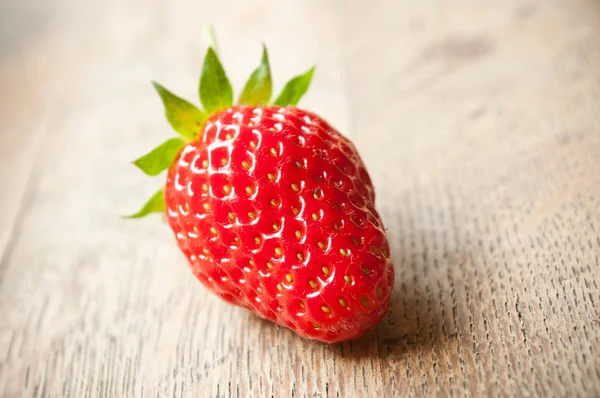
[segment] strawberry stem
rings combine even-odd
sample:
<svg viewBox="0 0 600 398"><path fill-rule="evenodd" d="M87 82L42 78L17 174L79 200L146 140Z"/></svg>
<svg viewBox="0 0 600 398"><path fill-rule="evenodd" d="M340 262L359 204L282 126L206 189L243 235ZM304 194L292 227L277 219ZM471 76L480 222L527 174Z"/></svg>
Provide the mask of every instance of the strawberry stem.
<svg viewBox="0 0 600 398"><path fill-rule="evenodd" d="M212 24L208 24L204 26L204 39L210 48L211 46L217 55L218 55L218 45L216 40L216 36Z"/></svg>

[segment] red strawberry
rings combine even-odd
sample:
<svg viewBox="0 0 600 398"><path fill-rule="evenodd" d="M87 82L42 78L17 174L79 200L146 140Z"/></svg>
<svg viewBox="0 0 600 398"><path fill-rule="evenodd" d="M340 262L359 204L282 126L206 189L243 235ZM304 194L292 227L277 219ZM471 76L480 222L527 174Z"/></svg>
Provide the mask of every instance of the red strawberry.
<svg viewBox="0 0 600 398"><path fill-rule="evenodd" d="M165 104L167 116L173 127L187 139L172 138L134 163L148 174L155 175L168 168L167 185L153 197L135 217L166 210L168 222L176 236L178 245L189 261L192 271L203 284L226 301L246 308L262 317L289 328L304 337L327 342L348 340L359 336L377 324L387 311L394 282L394 272L389 256L389 247L382 223L374 205L374 189L365 167L353 144L317 115L294 107L309 85L313 70L291 80L272 105L268 105L271 94L271 79L266 49L260 66L253 72L240 97L239 105L233 105L231 87L214 50L208 49L200 82L200 97L206 113L155 84Z"/></svg>

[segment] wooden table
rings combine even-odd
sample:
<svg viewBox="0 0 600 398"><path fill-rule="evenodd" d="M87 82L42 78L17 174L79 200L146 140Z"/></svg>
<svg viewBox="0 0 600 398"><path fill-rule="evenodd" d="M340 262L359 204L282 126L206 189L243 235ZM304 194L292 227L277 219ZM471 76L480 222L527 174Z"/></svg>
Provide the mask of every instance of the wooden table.
<svg viewBox="0 0 600 398"><path fill-rule="evenodd" d="M242 1L234 2L148 1L6 0L0 10L0 396L147 396L292 397L493 396L600 396L600 3L596 0L318 1ZM123 221L119 216L135 209L161 182L148 179L127 163L171 134L149 80L154 79L193 100L205 45L201 33L206 22L216 25L223 59L238 90L259 59L261 40L269 46L277 89L285 79L317 62L314 85L302 105L322 114L356 143L374 179L380 211L388 228L396 271L396 287L390 311L378 328L359 340L328 346L307 341L214 298L193 278L166 225L157 216L140 222Z"/></svg>

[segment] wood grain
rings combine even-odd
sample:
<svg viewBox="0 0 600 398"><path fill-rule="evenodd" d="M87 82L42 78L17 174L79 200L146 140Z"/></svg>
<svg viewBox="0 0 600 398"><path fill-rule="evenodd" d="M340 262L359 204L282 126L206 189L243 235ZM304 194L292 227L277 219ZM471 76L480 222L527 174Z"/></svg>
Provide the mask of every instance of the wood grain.
<svg viewBox="0 0 600 398"><path fill-rule="evenodd" d="M185 396L237 397L456 396L600 396L600 3L594 0L468 0L378 1L230 2L142 1L8 0L0 7L0 348L0 397ZM203 50L201 26L208 21L217 26L223 59L237 88L259 57L261 40L269 45L276 83L317 61L317 75L303 106L323 114L356 143L376 183L379 208L389 232L397 276L392 308L380 326L359 340L330 346L305 341L210 295L193 278L166 225L157 218L131 223L120 219L158 186L128 165L129 161L165 138L169 131L149 82L153 78L180 94L194 99Z"/></svg>

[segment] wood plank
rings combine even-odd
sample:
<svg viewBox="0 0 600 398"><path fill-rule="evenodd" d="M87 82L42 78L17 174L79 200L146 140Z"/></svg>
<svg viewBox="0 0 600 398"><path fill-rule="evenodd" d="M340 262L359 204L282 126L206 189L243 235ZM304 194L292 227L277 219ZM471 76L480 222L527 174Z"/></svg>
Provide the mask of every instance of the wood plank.
<svg viewBox="0 0 600 398"><path fill-rule="evenodd" d="M53 68L45 68L47 54L40 54L36 49L44 46L43 33L47 30L52 8L39 2L27 5L16 2L4 3L0 12L0 166L0 184L3 188L0 197L0 259L4 258L4 251L12 234L16 219L24 199L25 192L38 151L40 138L45 133L47 120L44 93L53 75ZM34 5L40 12L33 12Z"/></svg>
<svg viewBox="0 0 600 398"><path fill-rule="evenodd" d="M350 3L341 1L197 3L130 0L89 3L64 0L52 4L11 2L4 14L23 22L19 42L0 51L0 183L4 187L0 199L0 396L295 396L300 397L473 395L600 396L600 261L600 5L593 0L503 1L458 0L451 10L444 1ZM222 57L237 88L259 57L261 40L269 45L276 82L318 62L314 85L303 105L322 114L355 141L375 181L378 205L388 230L397 274L393 303L383 323L359 340L327 346L299 339L296 335L219 301L196 282L176 248L167 226L153 218L133 223L119 219L159 186L126 164L170 133L148 81L155 79L182 95L193 99L203 51L201 25L210 21L217 26Z"/></svg>

